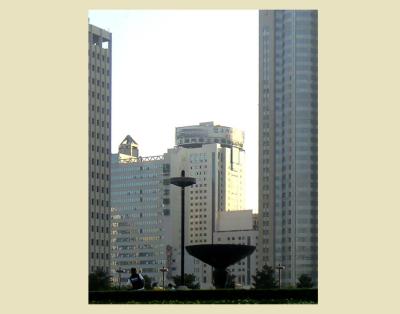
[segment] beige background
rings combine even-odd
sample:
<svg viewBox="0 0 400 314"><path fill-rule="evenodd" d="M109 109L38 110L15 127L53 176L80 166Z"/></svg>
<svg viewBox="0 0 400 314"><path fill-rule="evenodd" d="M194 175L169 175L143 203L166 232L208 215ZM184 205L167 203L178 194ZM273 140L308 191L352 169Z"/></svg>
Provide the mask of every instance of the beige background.
<svg viewBox="0 0 400 314"><path fill-rule="evenodd" d="M393 313L398 308L399 222L399 121L399 9L390 1L369 2L339 1L234 1L75 1L38 1L1 3L0 17L1 35L0 65L1 81L1 214L1 251L0 308L3 313L113 313L166 311L199 313L205 309L217 312L233 308L235 312L246 310L248 306L128 306L117 305L101 306L87 306L87 28L87 9L138 8L315 8L319 9L319 217L319 304L314 306L251 305L253 312L284 313Z"/></svg>

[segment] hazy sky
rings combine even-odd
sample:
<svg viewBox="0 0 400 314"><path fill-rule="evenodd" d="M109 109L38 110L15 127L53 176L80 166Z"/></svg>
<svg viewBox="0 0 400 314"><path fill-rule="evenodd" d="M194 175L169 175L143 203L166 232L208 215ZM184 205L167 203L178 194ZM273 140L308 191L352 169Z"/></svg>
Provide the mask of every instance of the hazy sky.
<svg viewBox="0 0 400 314"><path fill-rule="evenodd" d="M245 132L246 170L246 189L247 209L257 210L258 192L258 10L131 10L127 11L107 10L94 10L89 12L90 23L110 31L113 39L112 62L112 152L117 152L118 145L128 133L138 142L140 156L161 155L174 146L175 126L196 125L201 122L213 121L217 124L239 128Z"/></svg>

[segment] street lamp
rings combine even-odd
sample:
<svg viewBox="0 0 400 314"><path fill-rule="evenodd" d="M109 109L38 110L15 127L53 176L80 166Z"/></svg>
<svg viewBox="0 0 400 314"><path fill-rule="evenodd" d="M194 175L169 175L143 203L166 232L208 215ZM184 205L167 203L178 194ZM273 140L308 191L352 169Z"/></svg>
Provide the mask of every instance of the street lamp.
<svg viewBox="0 0 400 314"><path fill-rule="evenodd" d="M170 179L170 184L172 184L181 187L181 286L184 286L184 225L185 221L184 217L185 205L185 199L184 188L188 186L190 186L196 183L196 179L191 177L185 177L185 172L183 169L181 172L181 177L175 177Z"/></svg>
<svg viewBox="0 0 400 314"><path fill-rule="evenodd" d="M168 272L168 268L167 268L163 266L163 267L159 269L162 273L163 277L162 278L162 284L163 290L165 289L164 284L164 275L167 270Z"/></svg>
<svg viewBox="0 0 400 314"><path fill-rule="evenodd" d="M276 269L278 269L279 277L279 288L281 288L281 270L284 270L285 268L285 266L280 264L279 263L277 267L276 265Z"/></svg>

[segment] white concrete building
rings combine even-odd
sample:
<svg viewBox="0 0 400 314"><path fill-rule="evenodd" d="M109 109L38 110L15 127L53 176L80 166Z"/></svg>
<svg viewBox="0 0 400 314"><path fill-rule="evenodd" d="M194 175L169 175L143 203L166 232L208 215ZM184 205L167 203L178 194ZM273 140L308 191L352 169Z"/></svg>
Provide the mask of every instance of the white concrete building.
<svg viewBox="0 0 400 314"><path fill-rule="evenodd" d="M245 156L243 148L243 132L232 128L216 125L212 122L200 123L200 125L176 128L176 147L167 151L171 162L171 177L179 176L183 169L187 176L196 178L196 184L186 189L185 196L186 218L185 227L185 245L208 244L215 243L215 232L219 232L220 226L225 226L221 232L228 232L230 225L239 238L239 233L234 220L241 215L228 215L227 212L242 211L245 207L244 179L245 175ZM192 257L186 253L185 258L185 273L193 273L199 281L201 288L210 288L212 284L212 274L210 266ZM172 230L176 231L173 236L174 250L173 269L178 276L180 272L180 219L173 219ZM180 188L171 186L171 208L173 217L180 217ZM244 234L252 231L252 217L250 213L249 219L242 218L242 224L247 223ZM221 234L220 239L230 243L229 239ZM255 243L255 239L252 235L253 239L250 243Z"/></svg>
<svg viewBox="0 0 400 314"><path fill-rule="evenodd" d="M257 246L258 231L253 228L253 215L252 210L242 210L240 211L236 211L222 212L218 213L217 218L216 230L214 233L214 244L240 244ZM253 281L252 277L255 273L257 268L257 252L255 251L249 256L228 268L228 271L235 276L235 281L238 286L249 289L252 285Z"/></svg>

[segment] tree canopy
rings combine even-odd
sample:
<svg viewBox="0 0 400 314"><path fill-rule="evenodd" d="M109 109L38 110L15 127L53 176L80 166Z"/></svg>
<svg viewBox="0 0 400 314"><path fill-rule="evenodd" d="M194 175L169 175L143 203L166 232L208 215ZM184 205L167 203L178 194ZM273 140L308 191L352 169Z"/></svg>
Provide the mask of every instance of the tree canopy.
<svg viewBox="0 0 400 314"><path fill-rule="evenodd" d="M152 287L152 282L151 278L147 275L143 275L144 283L144 288L147 289L151 289Z"/></svg>
<svg viewBox="0 0 400 314"><path fill-rule="evenodd" d="M297 288L310 288L314 285L313 284L311 276L310 276L306 274L302 274L298 279Z"/></svg>
<svg viewBox="0 0 400 314"><path fill-rule="evenodd" d="M198 282L196 283L195 284L196 278L193 274L186 274L185 272L184 277L184 284L190 289L198 289L200 288L200 284ZM181 283L181 276L179 275L175 275L177 276L173 276L173 280L176 286L179 286Z"/></svg>
<svg viewBox="0 0 400 314"><path fill-rule="evenodd" d="M109 290L111 287L111 276L110 276L105 272L101 270L97 270L96 272L89 274L89 291Z"/></svg>
<svg viewBox="0 0 400 314"><path fill-rule="evenodd" d="M273 268L267 265L264 265L260 271L258 270L256 271L256 275L252 277L254 282L253 283L255 289L266 289L275 288L277 287L277 283L275 279L275 272Z"/></svg>

